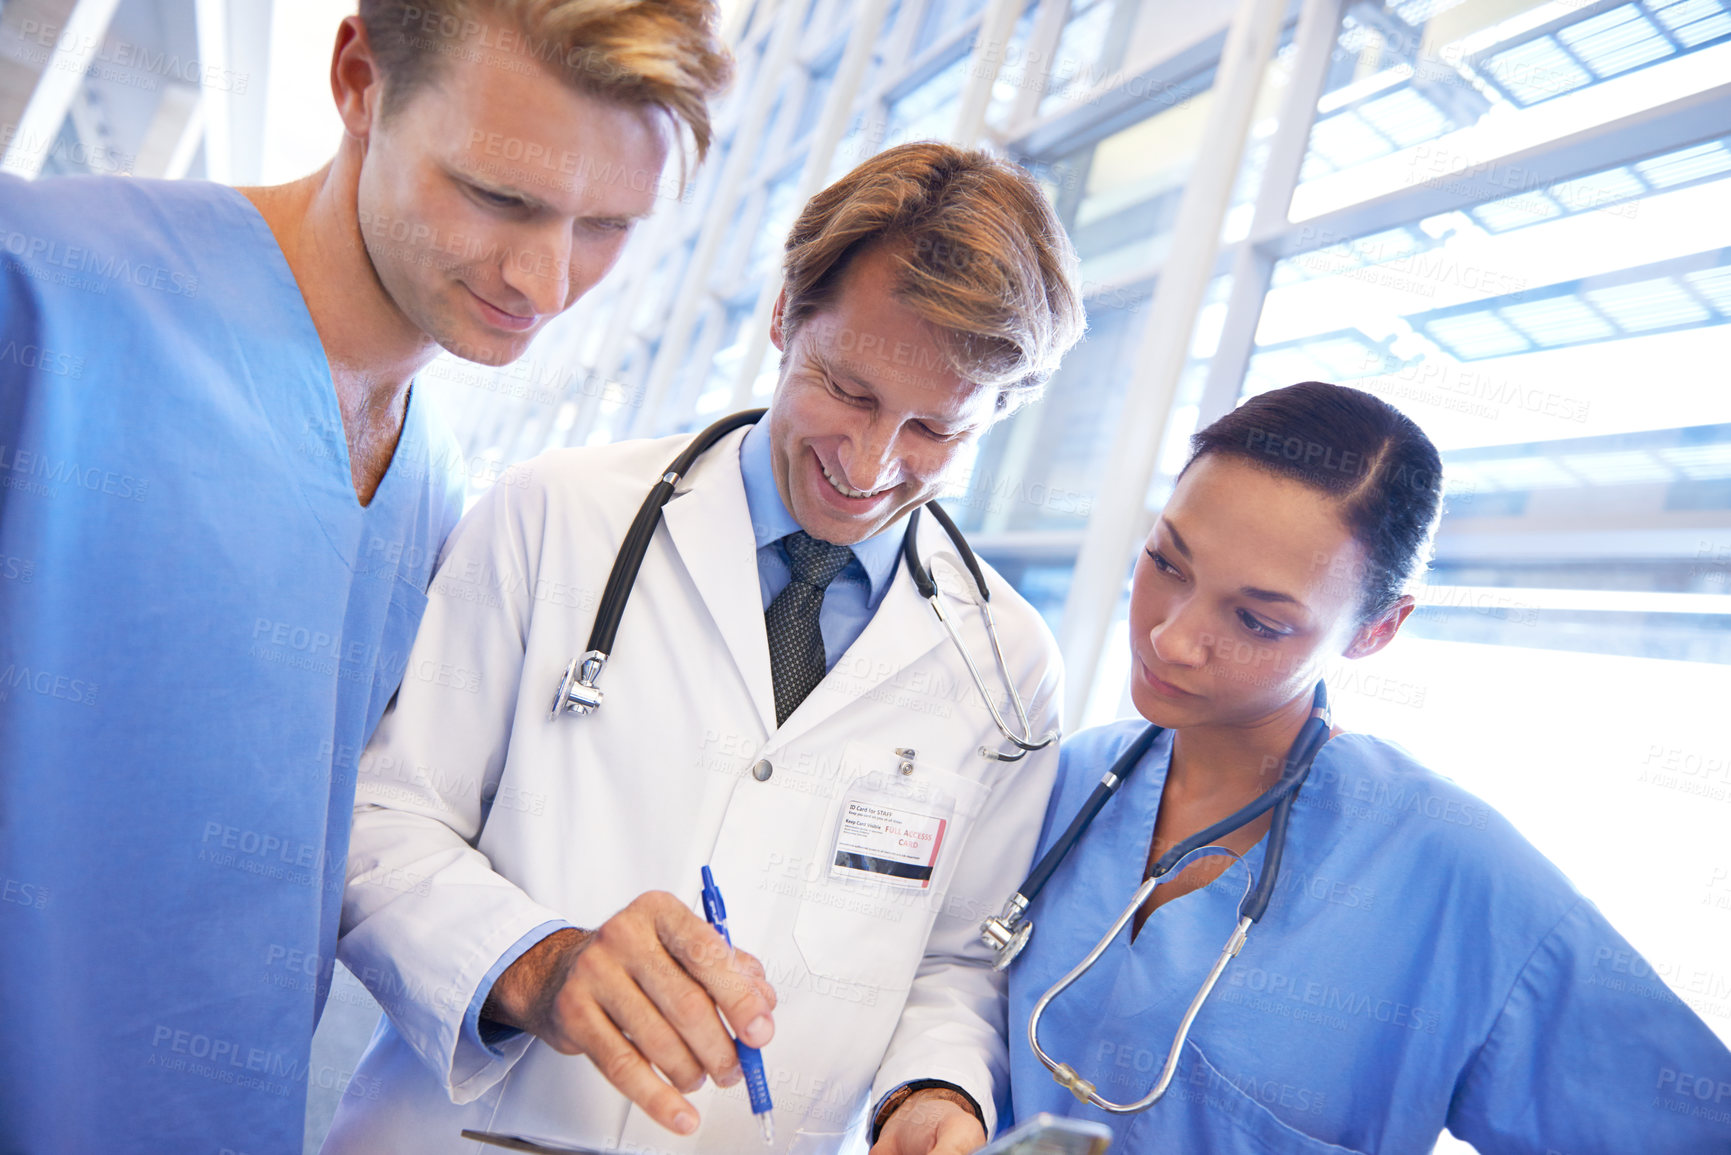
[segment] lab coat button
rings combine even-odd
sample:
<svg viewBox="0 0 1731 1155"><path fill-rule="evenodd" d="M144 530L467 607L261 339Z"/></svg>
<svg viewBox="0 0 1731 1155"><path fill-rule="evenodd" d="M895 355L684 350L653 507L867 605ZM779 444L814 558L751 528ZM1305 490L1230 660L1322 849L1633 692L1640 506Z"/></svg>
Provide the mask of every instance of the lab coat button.
<svg viewBox="0 0 1731 1155"><path fill-rule="evenodd" d="M773 774L773 767L771 762L766 759L757 762L752 769L752 775L759 782L767 781Z"/></svg>

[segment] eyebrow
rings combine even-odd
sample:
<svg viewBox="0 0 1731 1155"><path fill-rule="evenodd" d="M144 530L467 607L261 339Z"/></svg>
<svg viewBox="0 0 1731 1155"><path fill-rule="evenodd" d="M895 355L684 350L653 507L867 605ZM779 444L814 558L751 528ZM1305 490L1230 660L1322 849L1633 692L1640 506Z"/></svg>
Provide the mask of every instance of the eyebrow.
<svg viewBox="0 0 1731 1155"><path fill-rule="evenodd" d="M1172 538L1175 547L1186 560L1191 560L1191 551L1179 533L1170 521L1163 516L1160 521Z"/></svg>
<svg viewBox="0 0 1731 1155"><path fill-rule="evenodd" d="M876 396L876 388L851 368L831 359L816 349L810 351L811 360L825 373L830 376L844 379Z"/></svg>
<svg viewBox="0 0 1731 1155"><path fill-rule="evenodd" d="M525 206L540 211L549 211L552 207L538 196L508 184L499 184L475 174L452 166L447 171L455 178L473 187L493 195L511 197L522 201Z"/></svg>
<svg viewBox="0 0 1731 1155"><path fill-rule="evenodd" d="M1239 591L1243 595L1261 602L1290 604L1303 609L1303 604L1299 600L1285 593L1252 586L1242 586ZM1175 547L1186 560L1192 560L1191 551L1169 519L1162 517L1160 523L1171 537Z"/></svg>

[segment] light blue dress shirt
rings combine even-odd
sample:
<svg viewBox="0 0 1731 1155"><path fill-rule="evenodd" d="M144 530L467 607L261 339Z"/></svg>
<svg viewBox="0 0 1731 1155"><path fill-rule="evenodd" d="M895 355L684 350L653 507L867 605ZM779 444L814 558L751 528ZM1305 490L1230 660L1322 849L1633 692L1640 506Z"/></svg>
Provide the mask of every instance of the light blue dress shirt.
<svg viewBox="0 0 1731 1155"><path fill-rule="evenodd" d="M877 609L897 571L906 522L904 518L852 547L854 557L825 591L819 619L826 652L826 667L831 669L862 632ZM791 579L791 570L779 540L802 529L783 502L773 476L768 418L752 427L740 444L740 465L757 548L758 571L765 610Z"/></svg>
<svg viewBox="0 0 1731 1155"><path fill-rule="evenodd" d="M854 557L826 590L820 613L820 630L824 638L827 668L832 668L863 631L880 604L897 571L905 522L904 518L870 538L853 546ZM783 503L772 472L768 421L761 420L748 431L739 448L740 466L756 544L761 593L764 610L791 580L791 571L779 540L801 528ZM537 942L570 924L551 920L529 931L501 956L481 980L466 1014L466 1028L474 1041L502 1055L498 1044L517 1034L516 1030L480 1020L481 1010L498 976Z"/></svg>
<svg viewBox="0 0 1731 1155"><path fill-rule="evenodd" d="M1170 736L1159 739L1029 909L1037 930L1009 974L1012 1102L1019 1120L1043 1111L1104 1122L1114 1131L1113 1155L1167 1152L1425 1155L1445 1127L1486 1155L1731 1152L1731 1053L1562 874L1484 803L1375 737L1346 733L1324 745L1293 808L1281 874L1270 907L1200 1013L1167 1096L1142 1113L1116 1116L1082 1104L1051 1077L1029 1048L1027 1026L1033 1003L1092 948L1141 883L1170 757ZM1153 1087L1184 1009L1232 931L1247 874L1236 865L1212 885L1157 908L1133 942L1126 929L1089 972L1051 1002L1040 1023L1040 1044L1118 1103L1133 1102ZM1102 774L1146 725L1137 720L1091 729L1066 740L1039 850L1043 853L1075 815ZM1245 857L1259 877L1266 838Z"/></svg>
<svg viewBox="0 0 1731 1155"><path fill-rule="evenodd" d="M0 826L0 996L10 1044L0 1048L0 1151L299 1154L312 1034L331 977L358 757L403 674L433 562L463 503L457 447L413 390L392 461L369 505L357 502L339 408L320 339L287 263L265 222L241 194L217 184L83 177L28 182L0 176Z"/></svg>

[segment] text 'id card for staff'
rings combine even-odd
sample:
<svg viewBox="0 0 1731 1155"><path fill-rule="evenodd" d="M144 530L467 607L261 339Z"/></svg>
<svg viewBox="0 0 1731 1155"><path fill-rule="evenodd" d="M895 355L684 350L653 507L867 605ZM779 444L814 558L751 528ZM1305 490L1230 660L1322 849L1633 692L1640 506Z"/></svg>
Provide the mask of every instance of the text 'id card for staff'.
<svg viewBox="0 0 1731 1155"><path fill-rule="evenodd" d="M946 819L879 802L850 799L843 810L832 863L833 876L869 879L885 884L925 889L930 886L948 823Z"/></svg>

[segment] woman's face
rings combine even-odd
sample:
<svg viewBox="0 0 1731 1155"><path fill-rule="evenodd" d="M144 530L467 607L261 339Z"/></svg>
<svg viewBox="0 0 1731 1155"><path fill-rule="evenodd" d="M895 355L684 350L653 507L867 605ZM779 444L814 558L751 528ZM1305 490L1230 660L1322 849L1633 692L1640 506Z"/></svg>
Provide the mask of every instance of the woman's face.
<svg viewBox="0 0 1731 1155"><path fill-rule="evenodd" d="M1254 724L1310 691L1330 657L1366 655L1385 645L1410 607L1410 599L1380 620L1362 626L1358 619L1365 569L1365 553L1339 518L1331 498L1295 480L1273 474L1233 457L1211 454L1196 461L1182 477L1137 560L1129 612L1132 698L1142 716L1166 727Z"/></svg>

